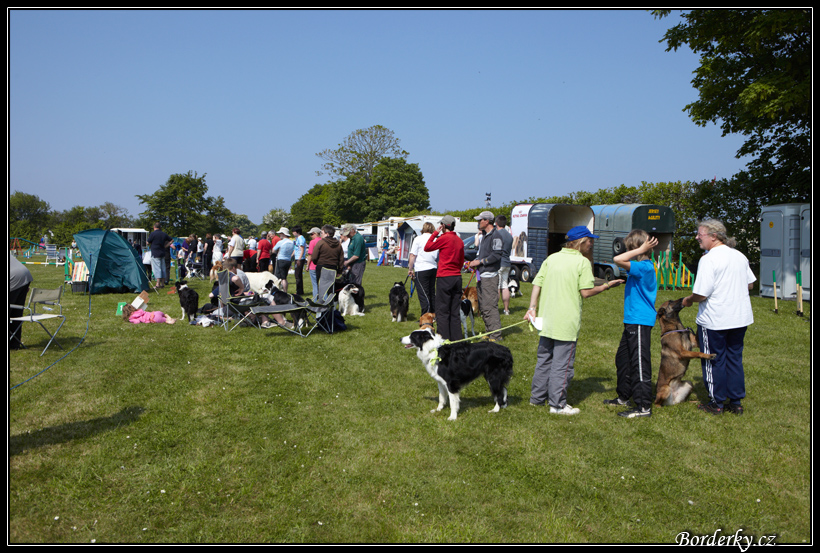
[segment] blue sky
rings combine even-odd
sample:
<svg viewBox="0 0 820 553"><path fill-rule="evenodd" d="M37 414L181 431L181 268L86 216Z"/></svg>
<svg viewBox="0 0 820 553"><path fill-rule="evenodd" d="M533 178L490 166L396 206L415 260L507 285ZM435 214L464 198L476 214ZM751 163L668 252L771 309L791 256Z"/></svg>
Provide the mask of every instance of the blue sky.
<svg viewBox="0 0 820 553"><path fill-rule="evenodd" d="M495 205L538 197L642 183L731 177L746 164L734 156L742 141L740 136L722 137L718 126L697 127L682 109L698 97L690 82L699 60L688 48L669 53L659 41L675 19L657 20L644 10L496 11L345 11L83 11L13 10L9 12L9 190L35 194L58 210L113 202L137 216L143 207L134 195L154 193L172 173L205 172L210 196L223 195L230 210L247 215L257 224L271 208L288 208L315 184L326 182L316 152L335 147L354 130L380 125L391 129L424 175L434 209L445 211L482 206L488 191Z"/></svg>

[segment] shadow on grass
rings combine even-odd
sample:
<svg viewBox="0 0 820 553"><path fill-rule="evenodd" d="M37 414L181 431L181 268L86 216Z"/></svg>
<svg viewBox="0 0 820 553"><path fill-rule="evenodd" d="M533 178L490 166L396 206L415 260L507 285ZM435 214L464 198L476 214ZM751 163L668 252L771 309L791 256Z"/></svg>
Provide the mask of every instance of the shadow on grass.
<svg viewBox="0 0 820 553"><path fill-rule="evenodd" d="M74 422L46 428L35 432L16 435L9 438L9 456L21 454L30 449L67 442L75 439L87 437L116 429L124 425L133 424L145 410L141 407L132 406L110 416L98 418L86 421Z"/></svg>

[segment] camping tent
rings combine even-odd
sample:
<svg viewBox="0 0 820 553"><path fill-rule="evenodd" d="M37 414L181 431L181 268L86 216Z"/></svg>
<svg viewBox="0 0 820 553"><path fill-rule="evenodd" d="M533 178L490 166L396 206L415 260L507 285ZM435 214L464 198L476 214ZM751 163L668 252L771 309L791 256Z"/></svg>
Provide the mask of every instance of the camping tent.
<svg viewBox="0 0 820 553"><path fill-rule="evenodd" d="M137 257L137 252L123 237L112 231L100 229L92 229L75 234L74 238L90 274L89 285L90 294L106 292L131 292L138 293L149 290L149 284L146 273Z"/></svg>

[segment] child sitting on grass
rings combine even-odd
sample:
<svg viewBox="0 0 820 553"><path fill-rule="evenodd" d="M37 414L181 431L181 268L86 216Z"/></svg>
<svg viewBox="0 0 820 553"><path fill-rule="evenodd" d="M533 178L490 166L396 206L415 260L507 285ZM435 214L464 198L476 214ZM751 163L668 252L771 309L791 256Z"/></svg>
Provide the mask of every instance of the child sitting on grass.
<svg viewBox="0 0 820 553"><path fill-rule="evenodd" d="M159 323L174 324L176 320L159 311L150 312L134 308L131 304L123 306L122 312L123 320L129 322L136 324L143 323Z"/></svg>
<svg viewBox="0 0 820 553"><path fill-rule="evenodd" d="M649 253L658 245L658 240L645 231L635 229L628 234L624 242L626 251L612 259L618 266L626 270L628 275L624 295L624 330L615 358L617 378L616 390L618 398L603 401L607 405L628 406L630 397L636 403L635 407L618 413L619 416L630 418L651 416L652 394L651 346L651 334L656 318L655 302L657 293L657 283L654 266Z"/></svg>

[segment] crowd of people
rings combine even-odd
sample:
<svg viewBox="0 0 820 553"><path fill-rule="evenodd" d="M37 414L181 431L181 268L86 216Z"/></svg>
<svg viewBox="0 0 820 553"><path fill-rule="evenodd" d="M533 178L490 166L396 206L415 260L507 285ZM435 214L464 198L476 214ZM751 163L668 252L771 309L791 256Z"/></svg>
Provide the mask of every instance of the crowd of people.
<svg viewBox="0 0 820 553"><path fill-rule="evenodd" d="M572 227L561 250L548 256L536 273L526 317L539 331L535 372L532 380L530 404L548 407L553 414L575 415L580 411L567 403L567 392L573 376L583 300L625 283L622 336L614 357L617 397L603 403L630 408L617 414L629 418L650 416L653 401L650 338L656 315L657 283L651 253L659 242L643 230L633 230L625 239L626 250L612 260L626 272L627 278L608 281L596 286L590 261L594 240L598 238L585 226ZM500 299L505 315L509 314L509 281L512 240L504 217L485 211L476 216L478 252L475 259L465 264L463 241L455 230L456 218L446 214L436 226L427 221L410 247L407 276L413 280L422 314L435 314L437 332L447 341L463 340L460 310L463 288L462 271L475 272L479 311L486 327L485 340L502 341ZM715 220L700 222L696 239L705 253L700 261L691 294L682 300L685 307L698 304L697 335L700 350L717 357L702 360L702 375L710 399L698 408L710 414L742 413L745 383L742 355L746 329L754 322L748 293L756 280L745 256L736 249L723 224ZM237 227L230 237L208 233L203 240L193 235L184 240L175 254L182 270L194 255L207 273L216 262L231 273L230 295L246 295L252 288L245 272L269 271L279 279L281 291L287 292L289 272L293 272L297 295L304 296L303 271L307 268L315 300L322 271L349 272L348 280L361 285L369 254L356 225L347 225L338 230L332 225L311 228L305 235L299 226L279 229L245 241ZM157 223L147 240L151 271L159 287L167 285L173 240ZM21 305L31 281L30 273L11 256L10 261L10 298ZM161 322L172 324L176 321L161 312L123 311L124 319L134 323ZM20 331L17 327L10 349L19 347ZM274 316L276 324L289 325L281 316ZM209 298L215 303L216 287Z"/></svg>
<svg viewBox="0 0 820 553"><path fill-rule="evenodd" d="M525 319L538 323L539 337L530 404L549 406L551 414L576 415L580 410L567 404L567 391L574 376L575 357L583 300L625 283L622 337L614 357L617 381L617 397L604 403L627 408L617 414L627 418L651 416L652 394L651 333L655 323L657 284L651 253L659 242L643 230L633 230L625 239L626 251L612 260L628 274L626 280L615 279L596 286L590 259L596 236L585 226L578 226L567 232L565 245L543 262L533 282L530 304ZM408 260L408 274L417 290L421 312L435 314L437 332L447 341L464 339L461 321L462 273L465 269L475 273L479 312L486 328L485 340L503 341L499 299L505 315L509 314L509 291L510 257L513 240L504 217L485 210L476 217L478 253L475 259L465 264L463 241L455 230L456 219L448 214L440 219L437 227L427 221L412 245ZM697 240L706 253L700 263L692 294L683 301L686 306L698 303L698 344L702 352L718 354L714 360L702 360L702 373L710 399L698 408L714 415L724 411L742 414L741 398L745 397L742 349L746 329L753 321L748 293L755 281L746 257L736 250L722 223L712 220L700 223ZM364 241L354 225L344 226L338 236L333 225L310 229L306 251L301 229L294 228L295 242L285 227L267 237L273 245L270 257L277 268L275 274L287 285L287 271L295 261L297 294L303 294L300 263L307 261L314 292L322 269L349 270L354 283L361 284L367 257ZM236 228L227 255L243 250L243 242Z"/></svg>

